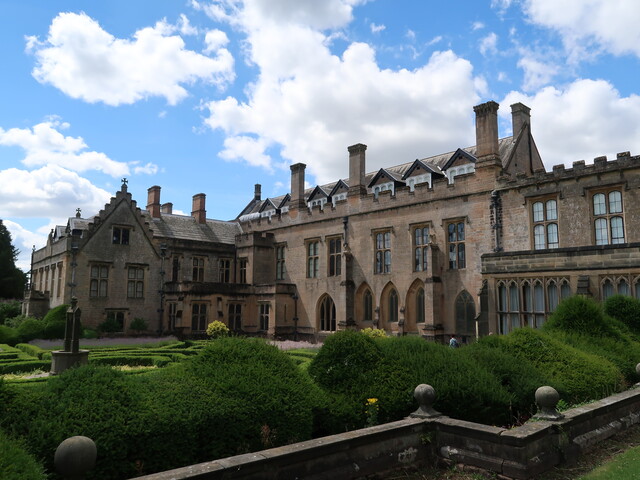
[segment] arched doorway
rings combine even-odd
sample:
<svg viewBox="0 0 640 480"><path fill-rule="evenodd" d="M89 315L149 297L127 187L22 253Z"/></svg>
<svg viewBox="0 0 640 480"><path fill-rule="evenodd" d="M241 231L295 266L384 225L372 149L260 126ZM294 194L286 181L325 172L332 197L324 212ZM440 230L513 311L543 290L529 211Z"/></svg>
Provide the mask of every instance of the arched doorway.
<svg viewBox="0 0 640 480"><path fill-rule="evenodd" d="M318 327L319 331L332 332L336 332L336 311L335 304L329 295L325 295L319 300L318 315Z"/></svg>
<svg viewBox="0 0 640 480"><path fill-rule="evenodd" d="M470 294L464 289L457 297L455 301L455 325L457 334L467 336L475 336L475 304Z"/></svg>

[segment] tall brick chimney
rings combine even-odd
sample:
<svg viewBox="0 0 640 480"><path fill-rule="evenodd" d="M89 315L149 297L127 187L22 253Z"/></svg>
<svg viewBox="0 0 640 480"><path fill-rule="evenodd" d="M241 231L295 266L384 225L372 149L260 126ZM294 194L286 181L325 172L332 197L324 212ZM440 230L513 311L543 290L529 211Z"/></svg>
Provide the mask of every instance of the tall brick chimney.
<svg viewBox="0 0 640 480"><path fill-rule="evenodd" d="M173 204L169 202L162 204L161 209L161 213L166 214L172 214L172 210Z"/></svg>
<svg viewBox="0 0 640 480"><path fill-rule="evenodd" d="M261 184L255 184L254 191L254 200L259 201L261 201Z"/></svg>
<svg viewBox="0 0 640 480"><path fill-rule="evenodd" d="M298 163L290 166L291 172L291 201L290 199L289 209L303 209L306 205L304 198L305 173L306 165L302 163Z"/></svg>
<svg viewBox="0 0 640 480"><path fill-rule="evenodd" d="M364 184L366 163L365 160L366 145L360 143L348 147L349 157L349 185L348 196L360 196L366 194L366 187Z"/></svg>
<svg viewBox="0 0 640 480"><path fill-rule="evenodd" d="M475 105L474 110L476 114L476 156L480 161L486 156L485 160L490 160L494 159L499 160L498 139L498 124L497 113L499 106L495 101L490 101L476 106Z"/></svg>
<svg viewBox="0 0 640 480"><path fill-rule="evenodd" d="M518 136L523 127L530 126L530 113L531 109L525 105L521 103L517 103L512 105L511 104L513 135L515 139Z"/></svg>
<svg viewBox="0 0 640 480"><path fill-rule="evenodd" d="M206 196L204 193L200 193L193 196L192 209L191 216L194 217L199 224L206 224L206 213L205 204Z"/></svg>
<svg viewBox="0 0 640 480"><path fill-rule="evenodd" d="M146 209L148 210L153 218L159 218L161 212L160 195L161 187L156 185L149 188L148 191L148 200Z"/></svg>

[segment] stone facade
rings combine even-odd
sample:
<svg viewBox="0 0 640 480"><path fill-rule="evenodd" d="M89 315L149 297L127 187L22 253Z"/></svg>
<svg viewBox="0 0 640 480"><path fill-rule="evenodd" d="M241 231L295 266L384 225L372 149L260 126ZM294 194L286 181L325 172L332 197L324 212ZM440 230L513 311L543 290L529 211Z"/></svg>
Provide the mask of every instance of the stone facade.
<svg viewBox="0 0 640 480"><path fill-rule="evenodd" d="M592 166L577 161L572 168L556 167L546 172L531 132L530 109L520 103L511 106L513 129L512 137L498 138L497 103L491 102L476 106L476 145L367 173L365 144L348 147L349 178L305 190L305 164L291 165L291 190L285 196L263 199L257 184L253 198L232 223L206 219L205 193L194 195L191 216L173 215L171 203L160 204L160 186L150 187L146 209L139 209L126 190L126 183L101 213L88 219L72 216L67 225L53 231L45 248L34 252L31 288L24 309L70 302L72 282L88 325L98 325L113 312L125 312L124 331L134 317L146 318L152 331L175 331L187 334L201 333L212 320L222 320L233 330L254 334L318 339L339 329L377 327L393 335L418 335L438 341L455 332L463 342L487 333L505 333L518 325L540 326L562 296L581 292L599 299L616 292L640 296L640 247L638 194L640 159L625 152L612 161L597 157ZM99 291L101 270L94 266L108 266L109 292ZM116 243L114 234L129 229L127 246ZM142 294L135 290L137 281L142 281Z"/></svg>

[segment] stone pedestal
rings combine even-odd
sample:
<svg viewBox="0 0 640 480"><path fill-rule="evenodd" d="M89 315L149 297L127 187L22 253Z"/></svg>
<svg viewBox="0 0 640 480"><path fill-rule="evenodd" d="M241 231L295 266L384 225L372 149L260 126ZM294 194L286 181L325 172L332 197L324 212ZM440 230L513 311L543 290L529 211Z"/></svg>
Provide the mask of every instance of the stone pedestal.
<svg viewBox="0 0 640 480"><path fill-rule="evenodd" d="M88 360L89 350L79 350L78 352L58 351L52 351L51 375L59 374L69 368L88 364Z"/></svg>

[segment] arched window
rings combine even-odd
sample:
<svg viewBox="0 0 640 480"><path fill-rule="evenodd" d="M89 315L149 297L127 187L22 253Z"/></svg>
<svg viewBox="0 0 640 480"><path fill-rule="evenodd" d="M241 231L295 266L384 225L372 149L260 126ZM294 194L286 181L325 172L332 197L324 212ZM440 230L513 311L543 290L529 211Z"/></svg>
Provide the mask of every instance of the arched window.
<svg viewBox="0 0 640 480"><path fill-rule="evenodd" d="M624 279L620 279L618 283L618 294L623 295L630 295L630 291L628 282Z"/></svg>
<svg viewBox="0 0 640 480"><path fill-rule="evenodd" d="M419 288L416 294L415 300L416 302L416 323L424 323L425 319L425 293L423 288Z"/></svg>
<svg viewBox="0 0 640 480"><path fill-rule="evenodd" d="M388 302L388 322L398 322L398 295L396 289L391 289L389 293Z"/></svg>
<svg viewBox="0 0 640 480"><path fill-rule="evenodd" d="M571 296L571 290L569 282L567 280L563 280L561 284L560 296L562 300L563 300Z"/></svg>
<svg viewBox="0 0 640 480"><path fill-rule="evenodd" d="M320 331L336 331L336 312L335 305L332 299L328 294L321 300L319 312L320 322Z"/></svg>
<svg viewBox="0 0 640 480"><path fill-rule="evenodd" d="M545 319L545 309L544 290L542 285L539 281L534 284L533 292L534 296L533 300L535 324L530 326L537 328L541 327L544 323Z"/></svg>
<svg viewBox="0 0 640 480"><path fill-rule="evenodd" d="M363 302L363 321L373 321L373 299L371 291L368 288L364 293L362 298Z"/></svg>
<svg viewBox="0 0 640 480"><path fill-rule="evenodd" d="M614 294L614 287L610 279L605 279L605 280L602 284L602 299L605 300Z"/></svg>
<svg viewBox="0 0 640 480"><path fill-rule="evenodd" d="M456 333L461 334L475 334L475 306L472 296L465 290L460 293L456 299L455 304Z"/></svg>
<svg viewBox="0 0 640 480"><path fill-rule="evenodd" d="M553 312L556 308L558 304L558 290L556 282L552 280L548 283L547 288L547 295L549 312Z"/></svg>

